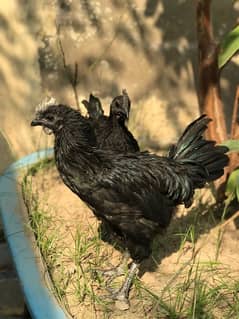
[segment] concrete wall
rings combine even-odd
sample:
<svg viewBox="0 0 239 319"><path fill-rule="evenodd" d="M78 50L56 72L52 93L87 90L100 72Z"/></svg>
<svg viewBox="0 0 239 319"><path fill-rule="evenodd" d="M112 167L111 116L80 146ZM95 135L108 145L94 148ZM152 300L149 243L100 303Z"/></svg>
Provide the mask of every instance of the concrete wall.
<svg viewBox="0 0 239 319"><path fill-rule="evenodd" d="M75 64L78 64L77 92L79 101L91 92L97 93L107 106L114 95L118 94L122 88L127 88L133 104L130 125L142 144L163 146L175 139L181 128L198 114L196 90L196 72L197 48L195 26L195 0L169 0L165 1L155 0L136 0L132 1L108 0L91 1L49 0L9 0L0 2L0 75L1 79L0 94L1 98L0 119L0 127L15 157L20 157L51 142L40 131L29 126L36 104L47 94L53 94L60 101L76 106L76 100L71 82L74 78ZM213 2L214 29L218 40L235 25L239 9L238 1L218 0ZM231 109L235 87L238 83L238 66L236 60L223 70L222 86L223 90L223 97L227 110ZM64 57L59 47L59 38L62 45ZM5 144L1 143L1 152L5 151Z"/></svg>

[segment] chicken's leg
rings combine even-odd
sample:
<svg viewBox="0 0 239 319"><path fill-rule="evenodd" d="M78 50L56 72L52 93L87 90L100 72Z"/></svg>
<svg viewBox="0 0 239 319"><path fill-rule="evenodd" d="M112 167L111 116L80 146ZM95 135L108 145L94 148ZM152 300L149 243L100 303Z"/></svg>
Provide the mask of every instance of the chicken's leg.
<svg viewBox="0 0 239 319"><path fill-rule="evenodd" d="M116 278L120 276L124 275L127 268L127 264L130 257L130 255L128 251L126 251L123 253L123 257L119 264L115 267L109 269L103 270L98 270L100 269L96 270L101 273L104 276L109 278L106 281L106 287L108 287L111 282Z"/></svg>
<svg viewBox="0 0 239 319"><path fill-rule="evenodd" d="M120 289L116 292L112 294L112 298L116 300L116 307L122 310L125 310L129 308L129 301L128 299L129 295L129 291L131 287L132 283L133 280L138 271L138 264L137 264L134 262L133 261L130 268L126 278L123 284Z"/></svg>
<svg viewBox="0 0 239 319"><path fill-rule="evenodd" d="M128 260L129 262L130 255L128 251L125 251L123 254L122 260L120 262L117 266L111 269L106 270L102 273L106 276L110 278L107 281L107 285L111 282L116 278L120 276L124 275L127 268Z"/></svg>

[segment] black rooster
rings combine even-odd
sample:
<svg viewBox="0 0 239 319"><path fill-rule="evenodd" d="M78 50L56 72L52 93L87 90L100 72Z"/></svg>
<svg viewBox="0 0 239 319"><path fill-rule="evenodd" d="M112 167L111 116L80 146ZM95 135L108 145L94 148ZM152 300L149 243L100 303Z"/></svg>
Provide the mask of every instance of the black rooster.
<svg viewBox="0 0 239 319"><path fill-rule="evenodd" d="M38 111L35 118L32 122L32 126L40 125L53 131L55 138L54 148L56 164L62 179L65 184L85 202L90 206L97 217L109 224L112 230L124 239L124 248L128 249L133 260L127 277L123 285L114 297L124 303L128 303L128 295L132 280L141 261L150 256L151 252L151 244L156 234L168 226L177 205L184 204L186 208L191 205L195 189L204 187L207 182L213 181L223 175L224 168L228 163L227 148L222 146L216 146L215 142L205 140L202 136L210 120L207 116L203 115L189 125L175 145L170 149L168 157L158 156L145 152L127 153L127 154L101 150L97 148L95 133L87 119L82 117L80 113L64 105L50 105L44 110Z"/></svg>
<svg viewBox="0 0 239 319"><path fill-rule="evenodd" d="M130 107L131 103L126 90L122 90L122 95L115 97L111 103L110 108L110 112L109 117L103 115L104 113L99 99L91 94L90 93L89 101L83 100L82 102L85 106L87 110L89 115L89 119L92 124L95 131L97 142L97 146L101 149L119 152L134 152L139 151L139 147L136 140L126 126L125 122L129 117Z"/></svg>

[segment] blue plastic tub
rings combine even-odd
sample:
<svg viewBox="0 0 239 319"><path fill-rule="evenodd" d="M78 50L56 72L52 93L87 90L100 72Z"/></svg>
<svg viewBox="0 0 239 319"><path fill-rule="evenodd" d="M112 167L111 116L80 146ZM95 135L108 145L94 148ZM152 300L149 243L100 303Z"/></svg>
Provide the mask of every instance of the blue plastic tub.
<svg viewBox="0 0 239 319"><path fill-rule="evenodd" d="M60 306L52 292L51 282L34 239L34 236L26 225L28 221L26 209L22 200L21 190L17 184L17 174L20 169L31 165L45 158L53 155L53 149L47 149L29 155L12 164L4 173L0 178L0 214L3 224L5 236L10 248L18 275L21 283L27 306L33 319L62 319L71 318Z"/></svg>

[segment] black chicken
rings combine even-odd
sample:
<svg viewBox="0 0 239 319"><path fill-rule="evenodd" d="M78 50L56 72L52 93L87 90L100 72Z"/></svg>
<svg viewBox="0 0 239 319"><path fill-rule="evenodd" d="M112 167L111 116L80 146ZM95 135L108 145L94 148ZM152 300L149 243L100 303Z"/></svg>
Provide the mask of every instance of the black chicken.
<svg viewBox="0 0 239 319"><path fill-rule="evenodd" d="M90 94L89 101L83 100L82 102L88 110L89 119L92 124L95 131L97 142L97 146L101 149L114 151L119 152L134 152L139 151L139 147L136 140L126 126L125 122L129 117L130 107L131 103L126 90L122 90L122 95L115 97L111 103L110 108L110 113L109 117L104 115L100 100L96 97Z"/></svg>
<svg viewBox="0 0 239 319"><path fill-rule="evenodd" d="M175 145L169 150L169 155L165 157L153 155L147 152L125 153L118 154L114 152L101 150L97 147L95 133L87 119L82 117L80 113L64 105L51 105L44 110L38 111L35 118L32 122L32 126L40 125L53 131L55 138L54 148L56 164L63 182L85 202L89 205L98 218L108 223L113 231L124 239L124 248L128 249L133 260L127 277L123 285L114 297L124 303L128 303L128 295L132 280L141 261L150 256L151 252L151 243L157 233L168 226L177 205L184 204L186 208L191 205L195 189L204 187L207 182L213 181L223 175L224 168L228 163L227 148L222 146L216 146L215 142L205 140L202 136L210 120L207 116L203 115L189 125Z"/></svg>
<svg viewBox="0 0 239 319"><path fill-rule="evenodd" d="M122 90L122 95L116 96L110 104L110 116L104 116L104 113L100 99L92 94L89 97L89 101L85 100L82 101L86 108L92 125L95 131L98 148L118 152L118 153L135 152L139 151L139 147L137 142L131 133L127 128L125 124L129 117L131 102L126 90ZM130 256L128 252L126 251L123 256L122 262L118 266L101 272L108 277L107 284L111 282L116 277L124 273L124 270ZM102 222L99 228L102 240L104 240L108 242L112 240L112 234L106 222Z"/></svg>

